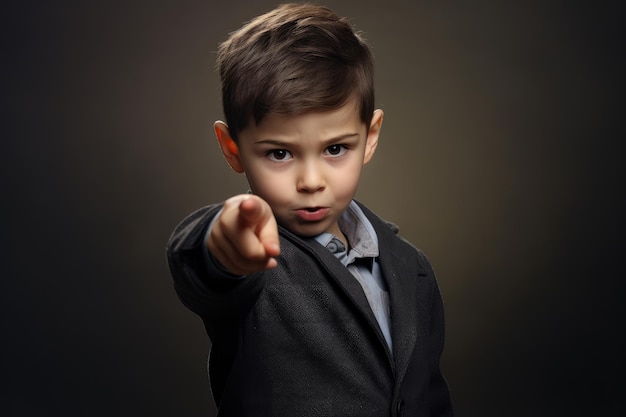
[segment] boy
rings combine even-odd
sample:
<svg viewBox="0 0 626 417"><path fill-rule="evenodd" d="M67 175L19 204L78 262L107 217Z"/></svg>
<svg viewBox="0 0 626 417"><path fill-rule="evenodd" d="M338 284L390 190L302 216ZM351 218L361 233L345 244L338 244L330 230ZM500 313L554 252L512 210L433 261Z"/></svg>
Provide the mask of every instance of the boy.
<svg viewBox="0 0 626 417"><path fill-rule="evenodd" d="M353 200L363 165L371 159L377 146L384 112L374 109L372 54L350 25L326 8L310 5L284 5L247 23L220 46L217 59L226 122L215 122L215 131L221 150L232 169L247 176L251 193L230 198L222 204L205 207L190 215L176 228L167 247L175 287L183 303L202 318L212 343L209 361L210 383L220 416L452 416L448 387L438 366L444 339L442 302L432 268L423 254L399 237L396 229Z"/></svg>

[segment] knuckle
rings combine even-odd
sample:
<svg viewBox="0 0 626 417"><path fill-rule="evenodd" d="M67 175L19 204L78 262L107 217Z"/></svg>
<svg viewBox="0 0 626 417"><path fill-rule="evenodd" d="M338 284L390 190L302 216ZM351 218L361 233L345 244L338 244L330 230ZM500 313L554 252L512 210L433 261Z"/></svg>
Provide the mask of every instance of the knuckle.
<svg viewBox="0 0 626 417"><path fill-rule="evenodd" d="M223 230L228 228L228 222L227 217L222 214L215 222L212 229L211 234L215 233L216 231Z"/></svg>
<svg viewBox="0 0 626 417"><path fill-rule="evenodd" d="M259 259L260 257L259 251L254 248L253 248L248 245L242 245L240 248L240 252L244 259L248 261L255 261Z"/></svg>

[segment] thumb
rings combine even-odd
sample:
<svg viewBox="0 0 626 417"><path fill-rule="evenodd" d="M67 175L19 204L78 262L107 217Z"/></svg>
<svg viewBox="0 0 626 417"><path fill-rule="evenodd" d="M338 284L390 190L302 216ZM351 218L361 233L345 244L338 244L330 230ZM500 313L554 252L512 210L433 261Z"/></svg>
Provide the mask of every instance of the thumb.
<svg viewBox="0 0 626 417"><path fill-rule="evenodd" d="M259 240L263 245L267 255L270 257L277 257L280 253L280 247L277 224L275 219L273 215L268 220L263 227L259 229L258 234Z"/></svg>

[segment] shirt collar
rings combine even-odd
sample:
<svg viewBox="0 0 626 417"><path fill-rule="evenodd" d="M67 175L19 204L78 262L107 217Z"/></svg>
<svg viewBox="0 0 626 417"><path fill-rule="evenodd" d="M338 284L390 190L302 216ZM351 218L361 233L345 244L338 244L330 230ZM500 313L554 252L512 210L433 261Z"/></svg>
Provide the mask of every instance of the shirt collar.
<svg viewBox="0 0 626 417"><path fill-rule="evenodd" d="M323 233L313 238L319 243L327 248L341 260L346 265L351 263L357 258L375 258L379 256L379 251L377 235L372 225L356 202L353 200L338 221L339 227L347 239L350 246L350 251L346 255L344 246L336 236L328 232ZM340 252L343 252L340 257Z"/></svg>

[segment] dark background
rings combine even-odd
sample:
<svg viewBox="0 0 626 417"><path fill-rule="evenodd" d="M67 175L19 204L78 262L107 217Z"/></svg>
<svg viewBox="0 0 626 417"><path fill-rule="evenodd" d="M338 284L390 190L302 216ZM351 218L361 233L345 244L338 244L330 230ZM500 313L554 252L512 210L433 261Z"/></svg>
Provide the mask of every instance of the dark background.
<svg viewBox="0 0 626 417"><path fill-rule="evenodd" d="M358 198L400 227L403 235L427 252L437 272L447 308L447 346L443 361L458 416L582 416L623 414L625 326L622 317L623 200L624 82L624 8L620 2L517 1L352 1L326 1L340 15L349 16L370 42L377 61L377 104L386 111L383 133L375 161L366 168ZM57 2L27 1L4 4L2 15L2 109L0 227L1 246L0 413L4 416L206 416L214 413L205 367L209 343L200 320L179 303L171 284L165 258L165 243L175 224L193 209L246 190L245 180L228 170L213 137L211 123L222 116L214 61L216 45L243 22L276 5L270 1L63 1Z"/></svg>

